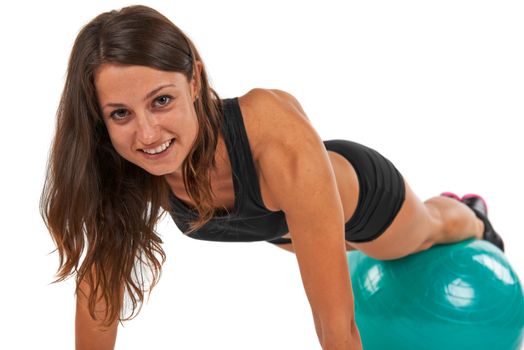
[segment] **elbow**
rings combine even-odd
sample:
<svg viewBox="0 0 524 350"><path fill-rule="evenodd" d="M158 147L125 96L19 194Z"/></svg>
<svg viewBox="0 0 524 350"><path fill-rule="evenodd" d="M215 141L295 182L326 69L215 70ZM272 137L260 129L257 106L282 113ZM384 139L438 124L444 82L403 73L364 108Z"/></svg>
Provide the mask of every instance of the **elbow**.
<svg viewBox="0 0 524 350"><path fill-rule="evenodd" d="M98 301L95 311L95 315L98 319L93 319L89 311L88 300L88 296L80 289L81 292L77 294L76 312L75 319L75 350L87 350L91 349L104 350L113 350L115 347L119 320L112 321L110 325L106 325L104 320L106 304L102 301ZM83 288L87 287L83 284Z"/></svg>
<svg viewBox="0 0 524 350"><path fill-rule="evenodd" d="M118 327L118 323L114 322L111 326L107 327L104 326L92 319L87 315L81 315L77 314L75 325L75 350L87 350L91 349L104 350L113 350L115 347Z"/></svg>
<svg viewBox="0 0 524 350"><path fill-rule="evenodd" d="M353 316L348 317L344 317L338 320L334 320L327 322L323 322L321 327L322 331L321 341L323 350L361 350L362 348L361 339L356 322Z"/></svg>

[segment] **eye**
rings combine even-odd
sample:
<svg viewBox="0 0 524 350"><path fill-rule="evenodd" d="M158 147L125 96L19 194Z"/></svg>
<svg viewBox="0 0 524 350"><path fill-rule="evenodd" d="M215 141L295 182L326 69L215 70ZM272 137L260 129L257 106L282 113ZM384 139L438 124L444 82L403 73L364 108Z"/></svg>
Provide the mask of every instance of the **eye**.
<svg viewBox="0 0 524 350"><path fill-rule="evenodd" d="M173 97L166 95L162 95L155 99L155 102L158 103L159 106L164 106L168 105L171 102L172 98Z"/></svg>
<svg viewBox="0 0 524 350"><path fill-rule="evenodd" d="M114 111L110 114L110 117L116 120L119 120L124 119L124 118L126 114L122 114L128 112L124 109L118 109Z"/></svg>

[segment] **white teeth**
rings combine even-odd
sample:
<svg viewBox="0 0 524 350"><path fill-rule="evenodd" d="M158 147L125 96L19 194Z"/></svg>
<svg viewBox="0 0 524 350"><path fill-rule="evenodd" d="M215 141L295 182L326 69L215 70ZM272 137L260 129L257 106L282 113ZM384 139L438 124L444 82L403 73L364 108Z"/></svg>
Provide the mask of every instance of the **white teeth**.
<svg viewBox="0 0 524 350"><path fill-rule="evenodd" d="M172 141L171 139L163 144L153 149L143 149L144 152L150 154L156 154L161 152L168 148Z"/></svg>

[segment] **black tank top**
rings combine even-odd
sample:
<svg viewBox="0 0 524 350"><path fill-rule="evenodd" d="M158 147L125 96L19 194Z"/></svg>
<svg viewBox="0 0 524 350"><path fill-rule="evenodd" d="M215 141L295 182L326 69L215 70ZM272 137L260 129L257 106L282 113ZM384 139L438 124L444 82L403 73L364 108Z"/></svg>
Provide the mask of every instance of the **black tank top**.
<svg viewBox="0 0 524 350"><path fill-rule="evenodd" d="M263 204L258 180L246 131L237 97L223 100L224 122L222 126L222 130L232 169L235 198L234 208L228 215L216 215L202 227L187 236L195 239L213 241L238 242L265 241L283 236L288 232L288 228L283 211L270 211ZM170 214L179 229L185 233L189 228L188 223L190 219L195 219L198 215L171 192L169 197L171 207Z"/></svg>

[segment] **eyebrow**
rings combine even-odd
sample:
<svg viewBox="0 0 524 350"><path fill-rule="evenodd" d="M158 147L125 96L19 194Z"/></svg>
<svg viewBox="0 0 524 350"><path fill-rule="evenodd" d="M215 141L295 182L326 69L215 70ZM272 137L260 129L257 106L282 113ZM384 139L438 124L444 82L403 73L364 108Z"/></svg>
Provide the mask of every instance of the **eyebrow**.
<svg viewBox="0 0 524 350"><path fill-rule="evenodd" d="M145 100L146 100L155 94L162 89L166 87L176 87L176 85L174 84L166 84L158 87L148 93L147 94L144 99ZM104 109L107 107L121 107L126 105L122 103L108 103L104 105L102 109Z"/></svg>

